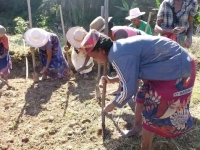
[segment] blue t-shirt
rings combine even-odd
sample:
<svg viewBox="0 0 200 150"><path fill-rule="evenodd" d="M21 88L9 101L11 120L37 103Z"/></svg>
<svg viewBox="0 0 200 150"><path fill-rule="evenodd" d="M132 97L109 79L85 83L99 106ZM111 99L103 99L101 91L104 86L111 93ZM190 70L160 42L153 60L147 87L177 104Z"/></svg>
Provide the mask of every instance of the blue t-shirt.
<svg viewBox="0 0 200 150"><path fill-rule="evenodd" d="M170 80L174 80L179 78L188 77L190 76L191 68L191 59L186 51L177 43L165 37L146 35L148 36L143 36L139 35L137 36L131 37L124 39L119 40L113 43L113 45L110 50L108 57L110 62L116 70L122 85L122 89L121 93L116 96L114 103L117 107L121 107L125 104L130 100L131 100L135 93L137 89L137 79L156 80L164 80L162 81Z"/></svg>

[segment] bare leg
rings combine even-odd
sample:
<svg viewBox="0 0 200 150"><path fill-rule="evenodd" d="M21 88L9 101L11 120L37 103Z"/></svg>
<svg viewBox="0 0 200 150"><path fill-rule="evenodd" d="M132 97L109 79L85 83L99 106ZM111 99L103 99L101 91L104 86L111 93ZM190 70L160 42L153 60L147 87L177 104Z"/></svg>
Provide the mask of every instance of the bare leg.
<svg viewBox="0 0 200 150"><path fill-rule="evenodd" d="M3 78L6 82L8 79L8 74L6 75L4 75Z"/></svg>
<svg viewBox="0 0 200 150"><path fill-rule="evenodd" d="M141 150L150 150L152 144L153 138L154 140L155 133L149 131L143 128L142 129L142 137Z"/></svg>
<svg viewBox="0 0 200 150"><path fill-rule="evenodd" d="M135 110L135 117L134 121L135 120L133 129L124 131L122 134L122 137L128 137L140 134L142 127L142 116L143 104L141 103L136 103Z"/></svg>

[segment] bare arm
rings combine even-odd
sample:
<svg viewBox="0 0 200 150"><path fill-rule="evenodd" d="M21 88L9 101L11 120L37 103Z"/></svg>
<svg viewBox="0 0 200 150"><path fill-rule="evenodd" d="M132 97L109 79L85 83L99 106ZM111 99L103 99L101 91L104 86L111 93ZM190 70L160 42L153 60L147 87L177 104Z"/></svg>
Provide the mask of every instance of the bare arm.
<svg viewBox="0 0 200 150"><path fill-rule="evenodd" d="M188 19L189 24L189 28L187 30L186 35L186 39L183 44L184 47L188 48L192 45L192 41L193 27L193 19L194 17L193 16L189 16Z"/></svg>
<svg viewBox="0 0 200 150"><path fill-rule="evenodd" d="M194 17L193 16L189 16L188 19L189 24L189 28L187 30L186 34L187 38L192 38L193 30L193 19Z"/></svg>
<svg viewBox="0 0 200 150"><path fill-rule="evenodd" d="M52 59L52 50L47 50L47 59L46 68L48 68L50 63Z"/></svg>
<svg viewBox="0 0 200 150"><path fill-rule="evenodd" d="M162 22L163 24L163 20L156 20L156 24L154 30L156 33L160 33L162 35L168 33L173 33L173 29L162 29L161 26Z"/></svg>

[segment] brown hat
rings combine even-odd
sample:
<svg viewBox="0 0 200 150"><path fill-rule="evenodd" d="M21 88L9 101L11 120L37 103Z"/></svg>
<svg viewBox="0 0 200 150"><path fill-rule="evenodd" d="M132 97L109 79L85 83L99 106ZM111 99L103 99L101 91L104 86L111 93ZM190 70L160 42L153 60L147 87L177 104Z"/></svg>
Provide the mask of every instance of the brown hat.
<svg viewBox="0 0 200 150"><path fill-rule="evenodd" d="M0 37L3 37L5 35L6 31L6 30L1 24L0 27Z"/></svg>
<svg viewBox="0 0 200 150"><path fill-rule="evenodd" d="M90 29L94 29L100 32L102 32L105 28L105 19L102 17L100 16L96 18L91 22L90 27ZM111 17L109 17L108 20L108 22L113 18Z"/></svg>

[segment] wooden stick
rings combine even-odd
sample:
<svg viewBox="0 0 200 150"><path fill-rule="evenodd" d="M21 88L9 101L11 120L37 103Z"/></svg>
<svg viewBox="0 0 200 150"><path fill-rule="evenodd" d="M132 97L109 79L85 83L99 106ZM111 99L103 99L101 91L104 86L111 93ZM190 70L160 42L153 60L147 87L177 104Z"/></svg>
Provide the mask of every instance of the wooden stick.
<svg viewBox="0 0 200 150"><path fill-rule="evenodd" d="M33 78L34 82L37 82L39 79L37 74L35 70L35 65L36 67L35 62L35 55L34 51L32 47L30 47L31 52L32 56L33 70L34 70L33 74ZM27 0L28 9L29 19L29 27L31 30L32 26L32 18L31 11L30 0Z"/></svg>
<svg viewBox="0 0 200 150"><path fill-rule="evenodd" d="M102 64L98 63L98 78L97 76L98 82L99 82L101 75L101 65ZM104 6L101 6L101 15L104 19Z"/></svg>
<svg viewBox="0 0 200 150"><path fill-rule="evenodd" d="M23 38L24 51L25 56L26 68L26 81L28 77L28 61L27 57L26 50L25 40Z"/></svg>
<svg viewBox="0 0 200 150"><path fill-rule="evenodd" d="M31 11L30 0L27 0L28 9L29 19L29 27L31 30L32 26L32 18Z"/></svg>
<svg viewBox="0 0 200 150"><path fill-rule="evenodd" d="M145 33L147 33L149 24L151 19L152 12L149 12L147 23L145 30Z"/></svg>
<svg viewBox="0 0 200 150"><path fill-rule="evenodd" d="M104 141L106 137L105 130L105 114L104 110L103 110L105 106L106 90L106 82L103 83L102 99L102 131L103 141ZM108 35L108 0L105 0L104 4L105 8L105 30L104 30L106 35ZM104 67L104 71L103 73L105 77L107 74L107 62L105 62L103 66Z"/></svg>
<svg viewBox="0 0 200 150"><path fill-rule="evenodd" d="M67 42L66 37L65 33L66 35L65 30L63 18L62 9L61 5L59 5L61 20L62 26L63 36L65 44L65 47L67 47ZM71 69L71 66L68 53L68 51L67 49L66 55L67 57L68 63L69 67L68 65L70 71L70 75L73 76L74 76L74 75Z"/></svg>

